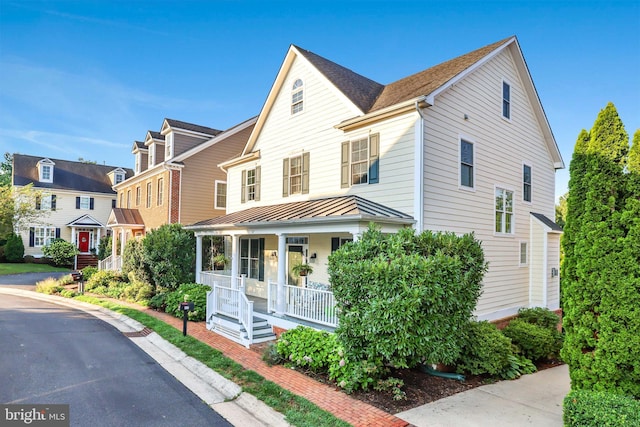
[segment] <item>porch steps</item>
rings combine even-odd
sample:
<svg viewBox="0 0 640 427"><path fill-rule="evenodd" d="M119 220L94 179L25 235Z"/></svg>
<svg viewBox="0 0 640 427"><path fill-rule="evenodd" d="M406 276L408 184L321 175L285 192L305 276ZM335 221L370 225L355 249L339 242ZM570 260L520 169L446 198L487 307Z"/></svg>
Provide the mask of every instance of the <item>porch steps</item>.
<svg viewBox="0 0 640 427"><path fill-rule="evenodd" d="M88 255L83 254L81 255L77 255L77 265L75 269L80 270L88 266L97 266L98 264L98 260L97 256L88 254Z"/></svg>
<svg viewBox="0 0 640 427"><path fill-rule="evenodd" d="M208 323L209 329L239 344L246 345L248 338L248 333L244 326L236 320L228 317L217 314L212 316ZM251 344L255 344L275 340L276 336L273 332L271 325L270 326L266 320L253 316L253 339Z"/></svg>

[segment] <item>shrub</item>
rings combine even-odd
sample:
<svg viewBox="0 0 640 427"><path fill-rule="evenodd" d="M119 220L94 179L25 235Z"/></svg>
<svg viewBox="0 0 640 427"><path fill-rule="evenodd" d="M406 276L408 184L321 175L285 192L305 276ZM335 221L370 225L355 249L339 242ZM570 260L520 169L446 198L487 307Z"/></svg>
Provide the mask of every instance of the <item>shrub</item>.
<svg viewBox="0 0 640 427"><path fill-rule="evenodd" d="M152 284L151 276L152 276L150 267L144 262L144 250L142 240L131 239L126 243L122 258L122 274L127 277L129 277L130 273L134 273L137 280L148 284Z"/></svg>
<svg viewBox="0 0 640 427"><path fill-rule="evenodd" d="M157 293L149 299L148 304L149 307L157 310L164 311L165 311L166 307L166 299L169 293L163 292L160 293Z"/></svg>
<svg viewBox="0 0 640 427"><path fill-rule="evenodd" d="M111 298L120 299L122 298L126 289L128 285L127 283L116 280L113 280L108 283L107 288L105 294Z"/></svg>
<svg viewBox="0 0 640 427"><path fill-rule="evenodd" d="M109 256L111 255L112 247L112 236L103 236L100 240L99 242L97 255L99 260L103 260Z"/></svg>
<svg viewBox="0 0 640 427"><path fill-rule="evenodd" d="M58 278L57 281L58 284L63 286L66 285L71 284L75 281L74 280L71 274L69 274Z"/></svg>
<svg viewBox="0 0 640 427"><path fill-rule="evenodd" d="M521 308L518 312L518 318L528 323L534 324L541 327L549 329L556 330L559 322L559 316L549 309L542 307L536 307L534 308Z"/></svg>
<svg viewBox="0 0 640 427"><path fill-rule="evenodd" d="M36 260L34 256L30 255L25 255L23 259L25 263L36 263Z"/></svg>
<svg viewBox="0 0 640 427"><path fill-rule="evenodd" d="M121 281L121 275L113 271L107 270L103 270L95 273L86 281L85 286L85 291L94 291L96 294L95 289L99 287L108 287L111 281Z"/></svg>
<svg viewBox="0 0 640 427"><path fill-rule="evenodd" d="M52 259L53 263L57 266L65 266L72 265L75 257L79 252L75 245L61 239L55 239L50 243L42 248L42 250L44 255Z"/></svg>
<svg viewBox="0 0 640 427"><path fill-rule="evenodd" d="M76 296L77 294L73 290L63 289L60 291L60 295L67 298L72 298Z"/></svg>
<svg viewBox="0 0 640 427"><path fill-rule="evenodd" d="M179 304L185 301L185 295L188 295L188 301L194 303L194 310L188 313L189 320L196 321L201 321L206 319L206 294L211 290L211 286L193 283L180 284L176 290L168 293L165 300L166 304L165 311L179 318L183 318L183 314L184 312L179 309Z"/></svg>
<svg viewBox="0 0 640 427"><path fill-rule="evenodd" d="M351 359L345 354L343 349L340 346L335 353L329 368L329 373L330 379L336 381L337 385L347 393L351 393L360 389L365 390L377 383L383 378L388 375L389 371L383 364L381 358L370 360L355 360Z"/></svg>
<svg viewBox="0 0 640 427"><path fill-rule="evenodd" d="M6 243L4 247L4 255L6 260L13 263L18 262L24 262L24 245L21 237L15 233L11 233L8 238Z"/></svg>
<svg viewBox="0 0 640 427"><path fill-rule="evenodd" d="M269 366L281 364L285 362L283 358L278 352L276 343L272 342L269 342L262 352L262 360Z"/></svg>
<svg viewBox="0 0 640 427"><path fill-rule="evenodd" d="M533 361L539 360L547 357L552 354L558 354L562 346L562 342L561 335L556 331L532 324L520 319L516 318L505 327L502 332L505 336L509 337L518 348L520 353L527 358Z"/></svg>
<svg viewBox="0 0 640 427"><path fill-rule="evenodd" d="M193 282L195 278L195 240L194 233L183 229L180 224L165 224L155 230L150 231L142 241L144 257L144 263L149 266L152 275L151 279L157 290L175 290L179 284Z"/></svg>
<svg viewBox="0 0 640 427"><path fill-rule="evenodd" d="M99 271L97 267L92 266L88 266L82 269L83 276L83 279L85 282L91 279L92 276Z"/></svg>
<svg viewBox="0 0 640 427"><path fill-rule="evenodd" d="M49 295L54 294L61 292L64 288L58 284L56 279L50 277L42 281L36 283L36 292L47 294Z"/></svg>
<svg viewBox="0 0 640 427"><path fill-rule="evenodd" d="M298 326L294 328L283 333L277 343L277 351L284 359L296 366L305 367L317 372L327 369L329 365L331 352L336 350L338 344L335 335L325 331L320 331L304 326Z"/></svg>
<svg viewBox="0 0 640 427"><path fill-rule="evenodd" d="M426 231L416 236L414 229L406 228L395 234L384 234L371 225L358 241L345 245L330 255L328 271L339 311L339 326L335 332L349 356L355 360L374 360L381 358L384 364L399 368L412 367L424 362L449 364L457 360L464 340L463 331L471 316L481 292L481 281L487 267L479 241L469 234L460 237L452 233L435 233Z"/></svg>
<svg viewBox="0 0 640 427"><path fill-rule="evenodd" d="M139 302L144 302L149 300L153 294L153 289L151 285L145 282L137 280L135 273L133 271L128 274L129 283L124 289L122 296L128 301Z"/></svg>
<svg viewBox="0 0 640 427"><path fill-rule="evenodd" d="M466 328L466 338L459 358L456 364L458 373L469 373L473 375L489 374L494 376L501 375L510 369L512 362L513 351L511 339L502 334L495 325L486 321L478 322L470 321Z"/></svg>
<svg viewBox="0 0 640 427"><path fill-rule="evenodd" d="M640 402L630 397L602 391L576 390L572 390L565 398L563 404L563 417L564 425L568 427L631 427L640 425Z"/></svg>

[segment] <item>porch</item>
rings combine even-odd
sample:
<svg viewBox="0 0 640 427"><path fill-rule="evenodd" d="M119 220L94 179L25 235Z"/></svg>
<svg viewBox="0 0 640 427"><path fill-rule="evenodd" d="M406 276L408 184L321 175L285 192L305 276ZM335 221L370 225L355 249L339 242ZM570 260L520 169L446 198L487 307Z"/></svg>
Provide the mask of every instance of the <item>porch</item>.
<svg viewBox="0 0 640 427"><path fill-rule="evenodd" d="M246 279L243 275L234 277L211 271L200 272L198 283L209 285L213 289L207 294L206 313L206 323L208 329L246 346L276 339L273 328L290 329L302 324L313 328L333 331L338 323L334 296L330 290L287 285L269 280L267 298L246 295Z"/></svg>

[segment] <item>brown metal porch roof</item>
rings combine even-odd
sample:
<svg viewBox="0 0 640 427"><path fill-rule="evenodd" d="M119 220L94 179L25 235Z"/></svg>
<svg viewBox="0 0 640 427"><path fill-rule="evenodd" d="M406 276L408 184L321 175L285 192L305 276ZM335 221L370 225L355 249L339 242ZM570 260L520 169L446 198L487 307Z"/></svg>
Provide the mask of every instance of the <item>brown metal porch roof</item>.
<svg viewBox="0 0 640 427"><path fill-rule="evenodd" d="M144 227L144 222L138 210L136 209L117 208L113 208L108 220L107 226L137 226Z"/></svg>
<svg viewBox="0 0 640 427"><path fill-rule="evenodd" d="M210 226L217 228L221 226L235 226L264 225L276 223L293 223L299 221L341 219L352 219L374 221L384 221L411 224L415 221L412 217L399 211L355 195L332 197L312 200L255 207L195 223L185 228L206 228Z"/></svg>

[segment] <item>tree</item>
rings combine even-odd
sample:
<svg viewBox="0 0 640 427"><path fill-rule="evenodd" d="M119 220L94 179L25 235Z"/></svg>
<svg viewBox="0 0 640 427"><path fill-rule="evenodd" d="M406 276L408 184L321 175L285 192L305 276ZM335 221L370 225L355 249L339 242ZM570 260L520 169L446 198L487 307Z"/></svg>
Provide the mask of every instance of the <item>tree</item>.
<svg viewBox="0 0 640 427"><path fill-rule="evenodd" d="M5 257L8 262L23 262L24 258L24 245L21 237L15 233L11 233L8 238L5 247L4 251Z"/></svg>
<svg viewBox="0 0 640 427"><path fill-rule="evenodd" d="M599 114L590 132L586 148L579 139L571 165L567 220L563 242L565 256L563 266L563 308L564 314L563 325L567 334L561 356L569 365L573 388L604 390L640 397L640 287L635 275L640 262L638 248L633 245L633 236L638 233L638 216L626 215L632 199L628 185L635 173L625 173L628 169L629 138L613 104L609 103Z"/></svg>
<svg viewBox="0 0 640 427"><path fill-rule="evenodd" d="M42 193L38 190L34 190L32 184L23 187L13 188L10 186L0 186L0 239L6 239L8 235L14 232L19 232L32 225L42 223L42 220L49 212L36 209L35 199Z"/></svg>
<svg viewBox="0 0 640 427"><path fill-rule="evenodd" d="M100 240L98 248L98 255L97 255L99 260L103 260L111 255L112 247L112 236L103 236Z"/></svg>
<svg viewBox="0 0 640 427"><path fill-rule="evenodd" d="M0 187L11 187L13 155L5 151L4 156L4 161L0 163Z"/></svg>
<svg viewBox="0 0 640 427"><path fill-rule="evenodd" d="M405 228L394 234L384 234L371 226L356 242L349 243L330 255L328 271L339 311L339 326L336 333L350 360L375 362L380 366L413 367L420 363L453 363L460 354L466 328L481 292L481 281L487 267L480 244L472 235L457 236L452 233L434 233L427 231L417 235L413 229Z"/></svg>
<svg viewBox="0 0 640 427"><path fill-rule="evenodd" d="M165 224L147 234L143 240L143 260L153 274L151 278L156 291L167 290L174 290L181 284L195 282L195 237L192 231L184 230L180 224Z"/></svg>
<svg viewBox="0 0 640 427"><path fill-rule="evenodd" d="M558 203L555 207L555 221L559 226L564 227L566 223L567 208L567 204L568 192L563 195L559 197Z"/></svg>

